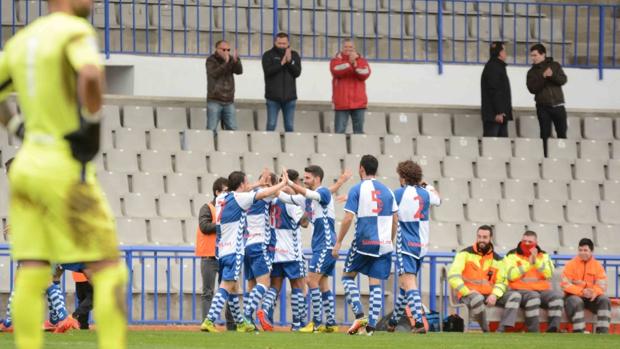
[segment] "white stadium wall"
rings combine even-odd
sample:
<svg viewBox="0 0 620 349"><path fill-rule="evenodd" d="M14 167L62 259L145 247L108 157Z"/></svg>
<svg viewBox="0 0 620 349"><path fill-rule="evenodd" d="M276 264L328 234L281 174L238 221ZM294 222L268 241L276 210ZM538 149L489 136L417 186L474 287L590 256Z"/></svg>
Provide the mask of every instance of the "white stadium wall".
<svg viewBox="0 0 620 349"><path fill-rule="evenodd" d="M443 75L438 75L437 64L409 64L371 63L372 74L367 84L369 103L382 103L455 106L478 106L480 101L479 82L482 65L445 65ZM117 68L111 70L124 76L112 79L118 82L123 82L124 86L110 86L110 92L118 91L127 94L127 82L133 80L133 95L138 96L169 97L193 97L204 98L206 94L205 58L156 57L123 55L113 55L106 61L106 65ZM568 108L583 109L620 110L620 70L604 70L604 80L598 80L598 71L594 69L567 69L568 82L564 89ZM298 96L300 100L326 102L331 100L331 79L326 61L314 61L302 60L303 72L298 81ZM263 99L264 87L260 60L244 59L244 73L236 78L237 88L236 99ZM533 96L529 94L525 86L526 67L514 67L508 66L511 83L514 107L533 107Z"/></svg>

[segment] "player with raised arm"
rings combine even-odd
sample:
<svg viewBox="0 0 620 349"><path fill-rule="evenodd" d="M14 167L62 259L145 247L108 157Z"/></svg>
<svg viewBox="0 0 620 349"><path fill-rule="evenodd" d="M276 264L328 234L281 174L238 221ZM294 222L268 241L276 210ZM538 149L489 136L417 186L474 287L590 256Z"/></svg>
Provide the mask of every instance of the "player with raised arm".
<svg viewBox="0 0 620 349"><path fill-rule="evenodd" d="M252 191L246 175L239 171L232 172L228 178L228 191L216 198L217 252L221 276L220 286L213 300L207 316L201 326L201 331L212 332L219 332L215 326L214 322L219 315L226 301L230 302L229 306L237 324L237 332L251 332L255 330L254 324L244 317L242 312L238 293L239 287L238 283L245 252L244 235L247 228L247 213L254 203L274 195L287 184L288 178L285 169L279 184L257 191ZM266 176L262 176L263 181Z"/></svg>
<svg viewBox="0 0 620 349"><path fill-rule="evenodd" d="M346 298L355 315L356 319L348 330L348 334L356 334L364 326L368 335L373 335L380 314L383 301L383 291L381 287L381 280L387 280L390 273L392 261L393 241L397 228L397 207L393 192L375 178L378 168L378 161L373 155L365 155L360 159L359 174L361 181L350 189L345 206L345 216L342 222L337 241L332 251L333 258L337 258L342 243L350 227L354 217L356 217L355 236L346 259L342 281L344 285ZM355 279L359 273L366 275L369 281L370 294L369 317L365 316L360 299L359 291Z"/></svg>
<svg viewBox="0 0 620 349"><path fill-rule="evenodd" d="M423 181L422 168L415 162L408 160L398 164L397 171L401 187L394 192L398 206L398 219L399 227L396 240L397 269L400 289L394 311L388 323L388 331L393 332L408 305L414 316L415 324L412 332L422 334L426 332L423 322L423 313L420 293L417 286L417 275L421 267L422 260L428 250L430 209L431 205L440 205L440 197L436 190L430 185Z"/></svg>

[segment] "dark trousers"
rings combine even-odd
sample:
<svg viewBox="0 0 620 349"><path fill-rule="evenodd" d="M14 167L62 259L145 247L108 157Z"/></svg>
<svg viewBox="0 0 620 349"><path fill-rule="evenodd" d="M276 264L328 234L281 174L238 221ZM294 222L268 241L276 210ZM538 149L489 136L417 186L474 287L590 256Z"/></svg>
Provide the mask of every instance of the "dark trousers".
<svg viewBox="0 0 620 349"><path fill-rule="evenodd" d="M543 142L544 152L546 158L548 154L547 149L547 140L551 137L552 131L552 123L555 128L557 138L564 139L567 137L567 114L564 106L560 106L554 107L550 106L536 105L538 119L540 127L540 136Z"/></svg>
<svg viewBox="0 0 620 349"><path fill-rule="evenodd" d="M89 316L90 312L93 308L93 288L91 284L87 282L76 282L75 285L76 294L78 299L78 306L74 312L73 317L78 321L80 325L80 329L89 329Z"/></svg>
<svg viewBox="0 0 620 349"><path fill-rule="evenodd" d="M483 121L483 137L508 137L508 122L510 121L504 120L506 121L500 124L494 121Z"/></svg>
<svg viewBox="0 0 620 349"><path fill-rule="evenodd" d="M202 283L203 285L201 297L202 315L202 319L205 319L208 313L214 294L216 284L216 280L219 270L219 262L214 258L201 257L201 269ZM226 306L225 313L227 330L236 330L236 324L227 304ZM219 277L217 281L219 285Z"/></svg>

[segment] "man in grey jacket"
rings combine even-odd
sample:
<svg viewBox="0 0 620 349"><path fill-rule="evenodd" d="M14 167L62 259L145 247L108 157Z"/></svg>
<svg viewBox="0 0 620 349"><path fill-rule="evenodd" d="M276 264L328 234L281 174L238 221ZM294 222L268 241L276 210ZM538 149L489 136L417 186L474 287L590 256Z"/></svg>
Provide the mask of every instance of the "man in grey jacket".
<svg viewBox="0 0 620 349"><path fill-rule="evenodd" d="M231 53L231 48L229 43L225 40L221 40L216 43L216 51L206 59L207 83L207 129L212 130L216 130L220 120L223 122L223 128L229 130L235 130L237 126L235 115L234 97L235 89L234 74L241 75L243 71L241 61L236 50Z"/></svg>

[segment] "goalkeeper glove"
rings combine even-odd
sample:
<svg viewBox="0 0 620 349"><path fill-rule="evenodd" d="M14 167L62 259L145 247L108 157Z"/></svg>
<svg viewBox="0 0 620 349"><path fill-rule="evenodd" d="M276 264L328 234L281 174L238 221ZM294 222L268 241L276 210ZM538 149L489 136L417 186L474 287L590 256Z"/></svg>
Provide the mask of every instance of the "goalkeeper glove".
<svg viewBox="0 0 620 349"><path fill-rule="evenodd" d="M80 126L77 130L66 135L64 138L69 141L73 157L81 163L84 164L92 160L98 153L100 146L100 121L99 112L92 114L83 111L81 119Z"/></svg>

